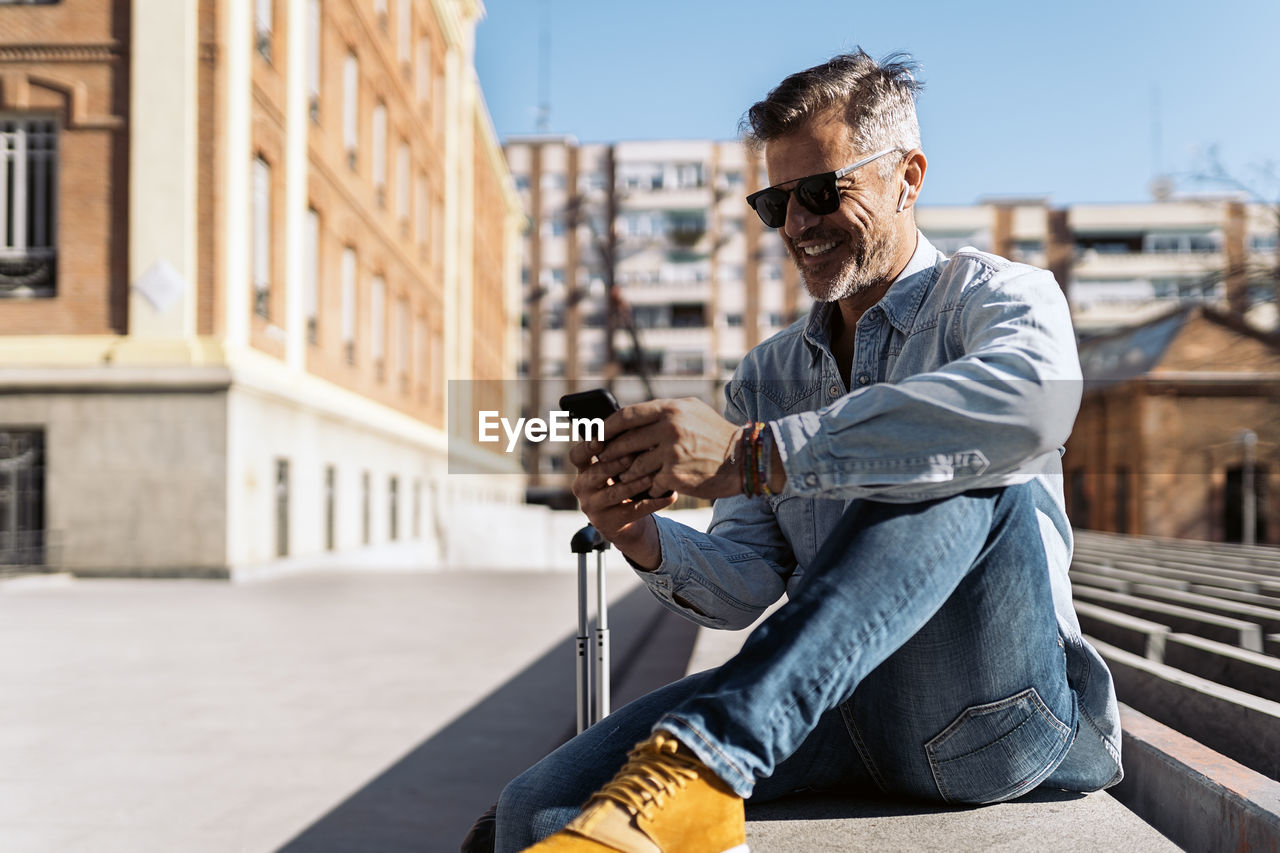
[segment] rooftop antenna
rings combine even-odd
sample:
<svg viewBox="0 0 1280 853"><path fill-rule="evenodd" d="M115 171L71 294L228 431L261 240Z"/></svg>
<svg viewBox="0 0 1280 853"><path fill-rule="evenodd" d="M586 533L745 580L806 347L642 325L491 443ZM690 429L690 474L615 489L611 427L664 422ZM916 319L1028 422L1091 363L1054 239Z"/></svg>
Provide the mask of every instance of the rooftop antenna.
<svg viewBox="0 0 1280 853"><path fill-rule="evenodd" d="M551 21L550 8L550 0L542 0L541 5L542 18L540 27L539 42L538 102L537 115L537 132L544 134L549 132L551 107L550 98Z"/></svg>

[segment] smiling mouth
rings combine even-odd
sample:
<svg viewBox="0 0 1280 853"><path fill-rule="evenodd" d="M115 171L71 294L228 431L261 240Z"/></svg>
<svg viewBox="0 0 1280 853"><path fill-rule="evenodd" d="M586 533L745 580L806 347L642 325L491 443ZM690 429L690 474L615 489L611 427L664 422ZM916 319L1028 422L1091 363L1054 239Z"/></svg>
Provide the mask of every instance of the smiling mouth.
<svg viewBox="0 0 1280 853"><path fill-rule="evenodd" d="M825 254L833 249L838 245L838 241L834 241L824 243L809 245L802 248L804 255L808 257L813 257Z"/></svg>

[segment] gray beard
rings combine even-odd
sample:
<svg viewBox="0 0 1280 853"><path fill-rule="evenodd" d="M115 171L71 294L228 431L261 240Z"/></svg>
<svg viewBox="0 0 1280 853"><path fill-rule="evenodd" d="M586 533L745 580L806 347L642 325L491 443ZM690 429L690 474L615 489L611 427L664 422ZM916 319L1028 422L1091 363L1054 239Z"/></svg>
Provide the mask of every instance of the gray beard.
<svg viewBox="0 0 1280 853"><path fill-rule="evenodd" d="M816 300L823 302L836 302L882 284L890 272L892 261L896 257L899 243L897 232L889 229L872 240L862 242L841 267L832 280L812 281L805 273L802 265L797 262L800 278L809 294Z"/></svg>

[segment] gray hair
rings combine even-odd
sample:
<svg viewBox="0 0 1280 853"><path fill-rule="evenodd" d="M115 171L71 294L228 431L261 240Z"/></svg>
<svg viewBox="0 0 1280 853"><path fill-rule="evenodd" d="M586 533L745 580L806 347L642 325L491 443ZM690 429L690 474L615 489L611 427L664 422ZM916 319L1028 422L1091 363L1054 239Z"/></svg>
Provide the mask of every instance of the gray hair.
<svg viewBox="0 0 1280 853"><path fill-rule="evenodd" d="M771 140L788 135L816 116L831 110L839 110L853 132L854 143L861 153L869 154L886 149L897 149L905 152L922 145L914 101L924 85L914 76L918 67L905 52L891 54L878 62L858 47L855 52L836 56L824 63L788 76L763 99L752 106L739 124L746 144L758 150ZM889 177L901 160L891 157L880 160L878 166L882 176Z"/></svg>

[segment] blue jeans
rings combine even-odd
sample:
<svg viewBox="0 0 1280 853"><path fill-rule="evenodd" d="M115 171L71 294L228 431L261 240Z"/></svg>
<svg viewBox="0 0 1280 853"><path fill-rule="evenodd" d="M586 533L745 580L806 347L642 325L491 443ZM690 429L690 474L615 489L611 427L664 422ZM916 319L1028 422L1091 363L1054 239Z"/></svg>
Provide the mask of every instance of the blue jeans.
<svg viewBox="0 0 1280 853"><path fill-rule="evenodd" d="M857 786L951 803L989 803L1014 798L1044 783L1080 791L1104 787L1117 775L1114 762L1067 760L1077 727L1076 695L1068 681L1036 513L1027 486L1011 486L915 504L854 503L825 543L791 600L751 633L739 654L718 668L686 678L628 704L557 750L508 785L498 802L498 851L517 850L561 828L625 761L626 752L657 728L673 733L740 795L758 801L799 790Z"/></svg>

